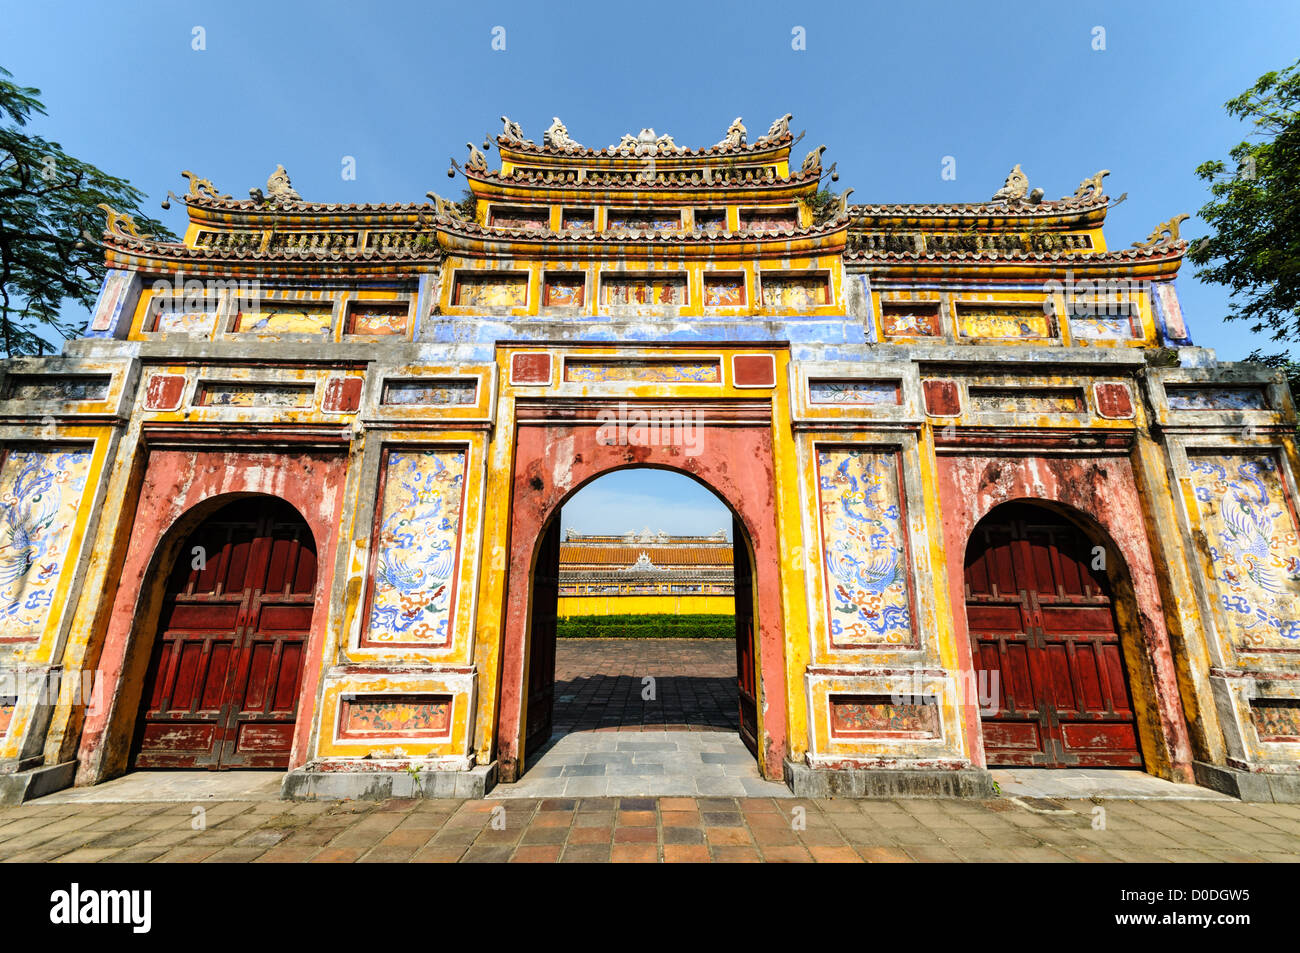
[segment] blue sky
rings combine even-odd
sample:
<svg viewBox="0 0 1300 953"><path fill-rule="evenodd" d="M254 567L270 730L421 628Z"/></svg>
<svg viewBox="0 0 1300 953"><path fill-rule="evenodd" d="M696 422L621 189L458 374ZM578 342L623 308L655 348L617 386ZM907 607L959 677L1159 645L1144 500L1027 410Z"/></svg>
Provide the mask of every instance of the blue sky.
<svg viewBox="0 0 1300 953"><path fill-rule="evenodd" d="M132 181L156 202L183 185L182 168L212 179L220 190L242 196L283 162L302 196L319 201L416 201L430 189L457 196L463 184L446 178L447 157L465 158L465 143L496 135L504 112L536 139L555 114L579 142L603 147L647 125L688 145L712 144L739 114L754 135L786 111L809 148L824 142L855 202L974 201L990 197L1016 162L1049 199L1071 193L1083 178L1108 167L1107 191L1129 197L1109 215L1107 234L1112 247L1125 247L1174 214L1199 210L1208 197L1193 168L1225 154L1248 130L1224 115L1222 103L1300 56L1300 4L1293 2L996 3L910 2L799 5L738 0L642 3L246 2L35 3L0 0L0 61L20 83L41 88L50 116L36 127L74 153ZM1238 324L1224 324L1226 293L1195 281L1189 267L1178 285L1195 340L1231 360L1264 343ZM955 181L940 178L945 155L958 161ZM492 50L493 27L504 27L505 51ZM793 28L804 28L806 50L792 50ZM184 214L176 204L165 219L179 232ZM1094 27L1105 28L1105 51L1093 50ZM348 156L355 158L356 180L340 175ZM1196 219L1184 224L1185 236L1203 233ZM197 26L207 48L193 50Z"/></svg>

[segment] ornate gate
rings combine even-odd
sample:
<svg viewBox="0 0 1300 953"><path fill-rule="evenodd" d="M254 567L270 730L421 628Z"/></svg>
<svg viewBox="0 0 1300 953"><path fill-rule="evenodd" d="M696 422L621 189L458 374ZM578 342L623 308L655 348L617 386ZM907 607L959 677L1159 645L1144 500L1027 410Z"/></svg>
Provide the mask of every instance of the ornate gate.
<svg viewBox="0 0 1300 953"><path fill-rule="evenodd" d="M975 528L967 548L965 567L966 608L975 668L982 678L998 679L998 710L982 712L983 737L988 764L1008 766L1140 766L1142 762L1109 585L1103 567L1104 554L1077 527L1049 510L1032 505L1012 504L998 507Z"/></svg>
<svg viewBox="0 0 1300 953"><path fill-rule="evenodd" d="M136 767L285 768L288 764L297 711L303 655L312 617L317 563L311 531L291 505L272 498L260 497L228 504L209 518L184 542L168 584L144 691L141 714L135 738Z"/></svg>

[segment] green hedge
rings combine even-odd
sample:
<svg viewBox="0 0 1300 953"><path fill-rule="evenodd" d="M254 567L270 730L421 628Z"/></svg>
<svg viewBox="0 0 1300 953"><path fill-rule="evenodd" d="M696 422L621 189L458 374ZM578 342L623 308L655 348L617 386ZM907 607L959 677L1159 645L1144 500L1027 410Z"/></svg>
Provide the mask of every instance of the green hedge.
<svg viewBox="0 0 1300 953"><path fill-rule="evenodd" d="M644 615L622 614L618 615L594 615L574 616L557 619L557 637L562 638L735 638L735 615L695 614L669 615Z"/></svg>

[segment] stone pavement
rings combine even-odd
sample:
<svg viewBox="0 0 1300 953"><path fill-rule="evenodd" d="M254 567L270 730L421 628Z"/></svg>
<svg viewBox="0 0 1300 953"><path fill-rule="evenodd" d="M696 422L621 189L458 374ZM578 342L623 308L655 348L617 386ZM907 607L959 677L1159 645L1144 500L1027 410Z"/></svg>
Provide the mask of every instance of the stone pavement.
<svg viewBox="0 0 1300 953"><path fill-rule="evenodd" d="M546 745L528 759L528 769L518 783L498 785L489 798L520 798L627 796L791 796L785 784L762 779L755 759L739 738L735 646L732 640L648 639L564 639L557 641L555 705L552 736Z"/></svg>
<svg viewBox="0 0 1300 953"><path fill-rule="evenodd" d="M1300 805L1182 800L1031 802L910 799L873 801L666 797L471 801L439 800L368 802L224 802L196 805L173 803L81 804L36 802L0 809L0 859L4 861L209 862L404 862L707 861L828 862L987 861L997 862L1224 861L1300 861Z"/></svg>

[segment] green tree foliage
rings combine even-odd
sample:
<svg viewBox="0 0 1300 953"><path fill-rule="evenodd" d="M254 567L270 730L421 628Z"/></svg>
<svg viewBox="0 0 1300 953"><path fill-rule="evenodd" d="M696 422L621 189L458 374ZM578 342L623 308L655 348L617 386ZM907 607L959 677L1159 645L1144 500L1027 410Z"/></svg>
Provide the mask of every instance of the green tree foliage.
<svg viewBox="0 0 1300 953"><path fill-rule="evenodd" d="M0 67L0 348L5 356L42 354L52 349L46 335L69 337L81 331L82 321L61 318L59 309L68 298L88 309L93 306L105 273L102 251L92 237L102 234L105 215L96 207L102 203L133 216L140 231L168 241L176 239L162 224L141 212L142 194L123 179L109 175L93 165L67 154L58 143L30 133L24 128L34 115L46 115L38 89L20 86L10 81L12 74Z"/></svg>
<svg viewBox="0 0 1300 953"><path fill-rule="evenodd" d="M1198 266L1197 277L1229 288L1232 298L1228 319L1249 321L1253 332L1269 331L1274 341L1300 342L1300 60L1283 71L1264 74L1252 88L1224 104L1228 114L1252 124L1252 137L1229 150L1234 167L1218 159L1199 165L1196 175L1209 183L1212 200L1201 209L1199 215L1213 228L1214 234L1192 243L1188 256ZM1258 351L1251 357L1293 372L1286 355L1261 356Z"/></svg>

